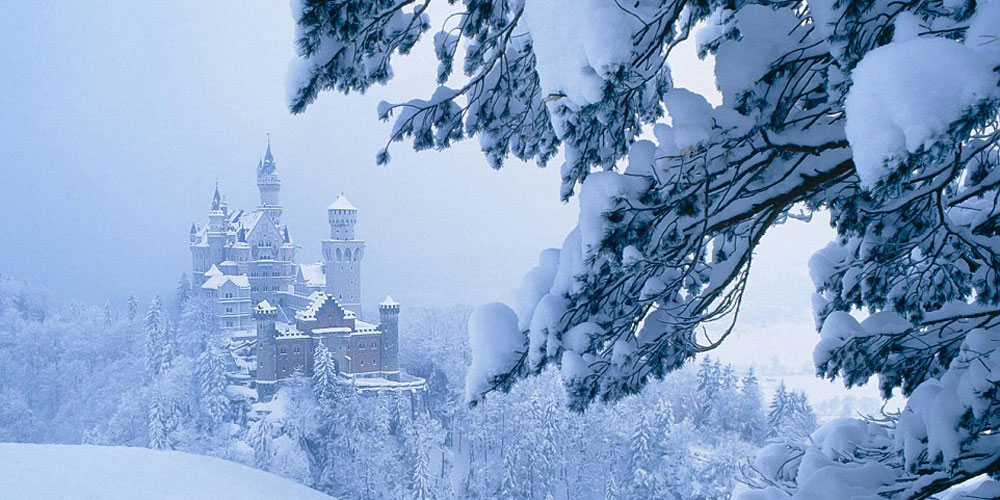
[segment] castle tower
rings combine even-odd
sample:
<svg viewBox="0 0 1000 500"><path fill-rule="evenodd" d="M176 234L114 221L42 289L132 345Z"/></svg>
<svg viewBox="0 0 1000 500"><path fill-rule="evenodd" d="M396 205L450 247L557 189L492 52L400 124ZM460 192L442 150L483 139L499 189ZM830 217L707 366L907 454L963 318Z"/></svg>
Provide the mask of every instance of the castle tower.
<svg viewBox="0 0 1000 500"><path fill-rule="evenodd" d="M389 380L398 380L399 374L398 349L398 321L400 305L393 300L391 296L387 296L379 305L380 321L380 329L382 333L382 351L381 356L382 371Z"/></svg>
<svg viewBox="0 0 1000 500"><path fill-rule="evenodd" d="M267 213L276 224L280 224L280 219L282 214L283 208L280 204L279 198L281 183L276 172L276 163L271 151L270 142L268 137L267 148L263 160L259 161L257 169L257 183L260 195L260 203L259 208Z"/></svg>
<svg viewBox="0 0 1000 500"><path fill-rule="evenodd" d="M330 225L330 238L322 242L326 282L325 291L336 299L341 306L356 313L359 318L362 314L361 297L361 267L365 244L363 240L355 239L355 228L358 210L341 194L328 208L328 221Z"/></svg>
<svg viewBox="0 0 1000 500"><path fill-rule="evenodd" d="M277 309L264 300L254 308L254 316L257 322L257 369L256 376L258 384L272 384L277 380L276 353L276 338L277 334L275 324Z"/></svg>
<svg viewBox="0 0 1000 500"><path fill-rule="evenodd" d="M209 265L212 263L217 263L224 260L224 248L227 237L225 223L226 214L223 210L223 202L217 184L215 190L211 207L209 214L209 226L207 230L208 250Z"/></svg>

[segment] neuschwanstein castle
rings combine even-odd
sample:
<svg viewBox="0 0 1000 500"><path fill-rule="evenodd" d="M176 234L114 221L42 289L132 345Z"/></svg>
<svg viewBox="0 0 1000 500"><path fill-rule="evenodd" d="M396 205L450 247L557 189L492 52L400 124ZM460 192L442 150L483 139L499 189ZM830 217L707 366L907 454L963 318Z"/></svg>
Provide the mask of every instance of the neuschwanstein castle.
<svg viewBox="0 0 1000 500"><path fill-rule="evenodd" d="M235 346L250 346L250 356L238 361L255 381L259 392L266 394L278 381L295 373L312 374L315 348L321 343L330 350L341 378L361 390L423 390L424 380L401 372L398 361L398 325L399 305L389 296L379 306L379 324L362 321L361 269L366 243L355 235L358 210L342 194L326 209L331 237L321 242L323 261L312 264L297 264L295 244L282 220L283 209L279 197L281 185L269 140L267 149L256 170L260 202L256 210L231 209L216 185L206 225L191 225L190 236L194 284L215 306L220 329L230 335Z"/></svg>

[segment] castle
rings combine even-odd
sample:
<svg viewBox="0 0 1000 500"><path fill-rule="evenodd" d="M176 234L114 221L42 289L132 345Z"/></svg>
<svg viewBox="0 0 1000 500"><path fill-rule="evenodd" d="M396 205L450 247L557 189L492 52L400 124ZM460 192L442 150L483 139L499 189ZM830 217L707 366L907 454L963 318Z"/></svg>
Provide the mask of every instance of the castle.
<svg viewBox="0 0 1000 500"><path fill-rule="evenodd" d="M231 209L216 185L206 225L191 224L190 239L194 284L213 306L219 329L228 334L236 345L251 346L250 355L239 361L262 394L269 393L277 382L296 373L312 375L315 350L321 343L331 351L340 378L354 385L360 390L423 390L425 380L402 373L398 360L398 318L400 306L389 296L379 306L379 324L362 321L361 266L366 243L355 236L358 211L342 194L326 209L331 236L322 241L322 261L312 264L297 264L296 246L281 219L283 210L279 197L281 184L269 141L256 170L260 204L252 211Z"/></svg>

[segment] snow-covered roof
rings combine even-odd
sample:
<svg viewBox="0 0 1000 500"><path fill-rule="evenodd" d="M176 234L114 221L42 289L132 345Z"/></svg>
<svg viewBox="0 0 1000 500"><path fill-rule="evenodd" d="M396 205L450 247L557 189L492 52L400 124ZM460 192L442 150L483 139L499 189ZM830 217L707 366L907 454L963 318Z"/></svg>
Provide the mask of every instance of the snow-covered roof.
<svg viewBox="0 0 1000 500"><path fill-rule="evenodd" d="M229 282L240 288L250 288L250 283L248 277L245 274L241 275L215 275L210 277L200 288L207 289L217 290L226 283Z"/></svg>
<svg viewBox="0 0 1000 500"><path fill-rule="evenodd" d="M214 264L210 267L210 269L204 273L204 276L211 278L212 277L218 276L222 276L223 274L221 270Z"/></svg>
<svg viewBox="0 0 1000 500"><path fill-rule="evenodd" d="M377 325L360 320L356 320L355 327L356 331L361 332L378 332L379 325Z"/></svg>
<svg viewBox="0 0 1000 500"><path fill-rule="evenodd" d="M357 211L357 208L341 193L334 202L330 206L329 204L328 210L342 210Z"/></svg>
<svg viewBox="0 0 1000 500"><path fill-rule="evenodd" d="M323 287L326 283L326 278L323 269L323 264L318 262L313 264L302 264L298 266L303 280L308 287Z"/></svg>
<svg viewBox="0 0 1000 500"><path fill-rule="evenodd" d="M391 296L392 295L387 295L385 299L380 303L380 305L385 306L397 306L400 304L394 300Z"/></svg>
<svg viewBox="0 0 1000 500"><path fill-rule="evenodd" d="M256 306L255 310L261 312L275 312L278 310L273 306L265 299Z"/></svg>
<svg viewBox="0 0 1000 500"><path fill-rule="evenodd" d="M328 327L326 328L317 328L312 330L312 333L317 334L347 333L351 333L351 328L347 327Z"/></svg>

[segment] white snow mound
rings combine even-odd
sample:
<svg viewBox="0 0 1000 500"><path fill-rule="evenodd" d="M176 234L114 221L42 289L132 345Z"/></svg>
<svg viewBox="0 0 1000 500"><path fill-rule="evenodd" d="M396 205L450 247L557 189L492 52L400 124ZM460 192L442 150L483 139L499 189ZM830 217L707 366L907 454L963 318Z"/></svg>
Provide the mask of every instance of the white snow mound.
<svg viewBox="0 0 1000 500"><path fill-rule="evenodd" d="M74 445L0 443L0 497L15 499L50 500L200 500L234 499L247 500L271 500L279 498L302 500L331 500L329 496L289 480L242 465L216 458L173 451L159 451L141 448Z"/></svg>

